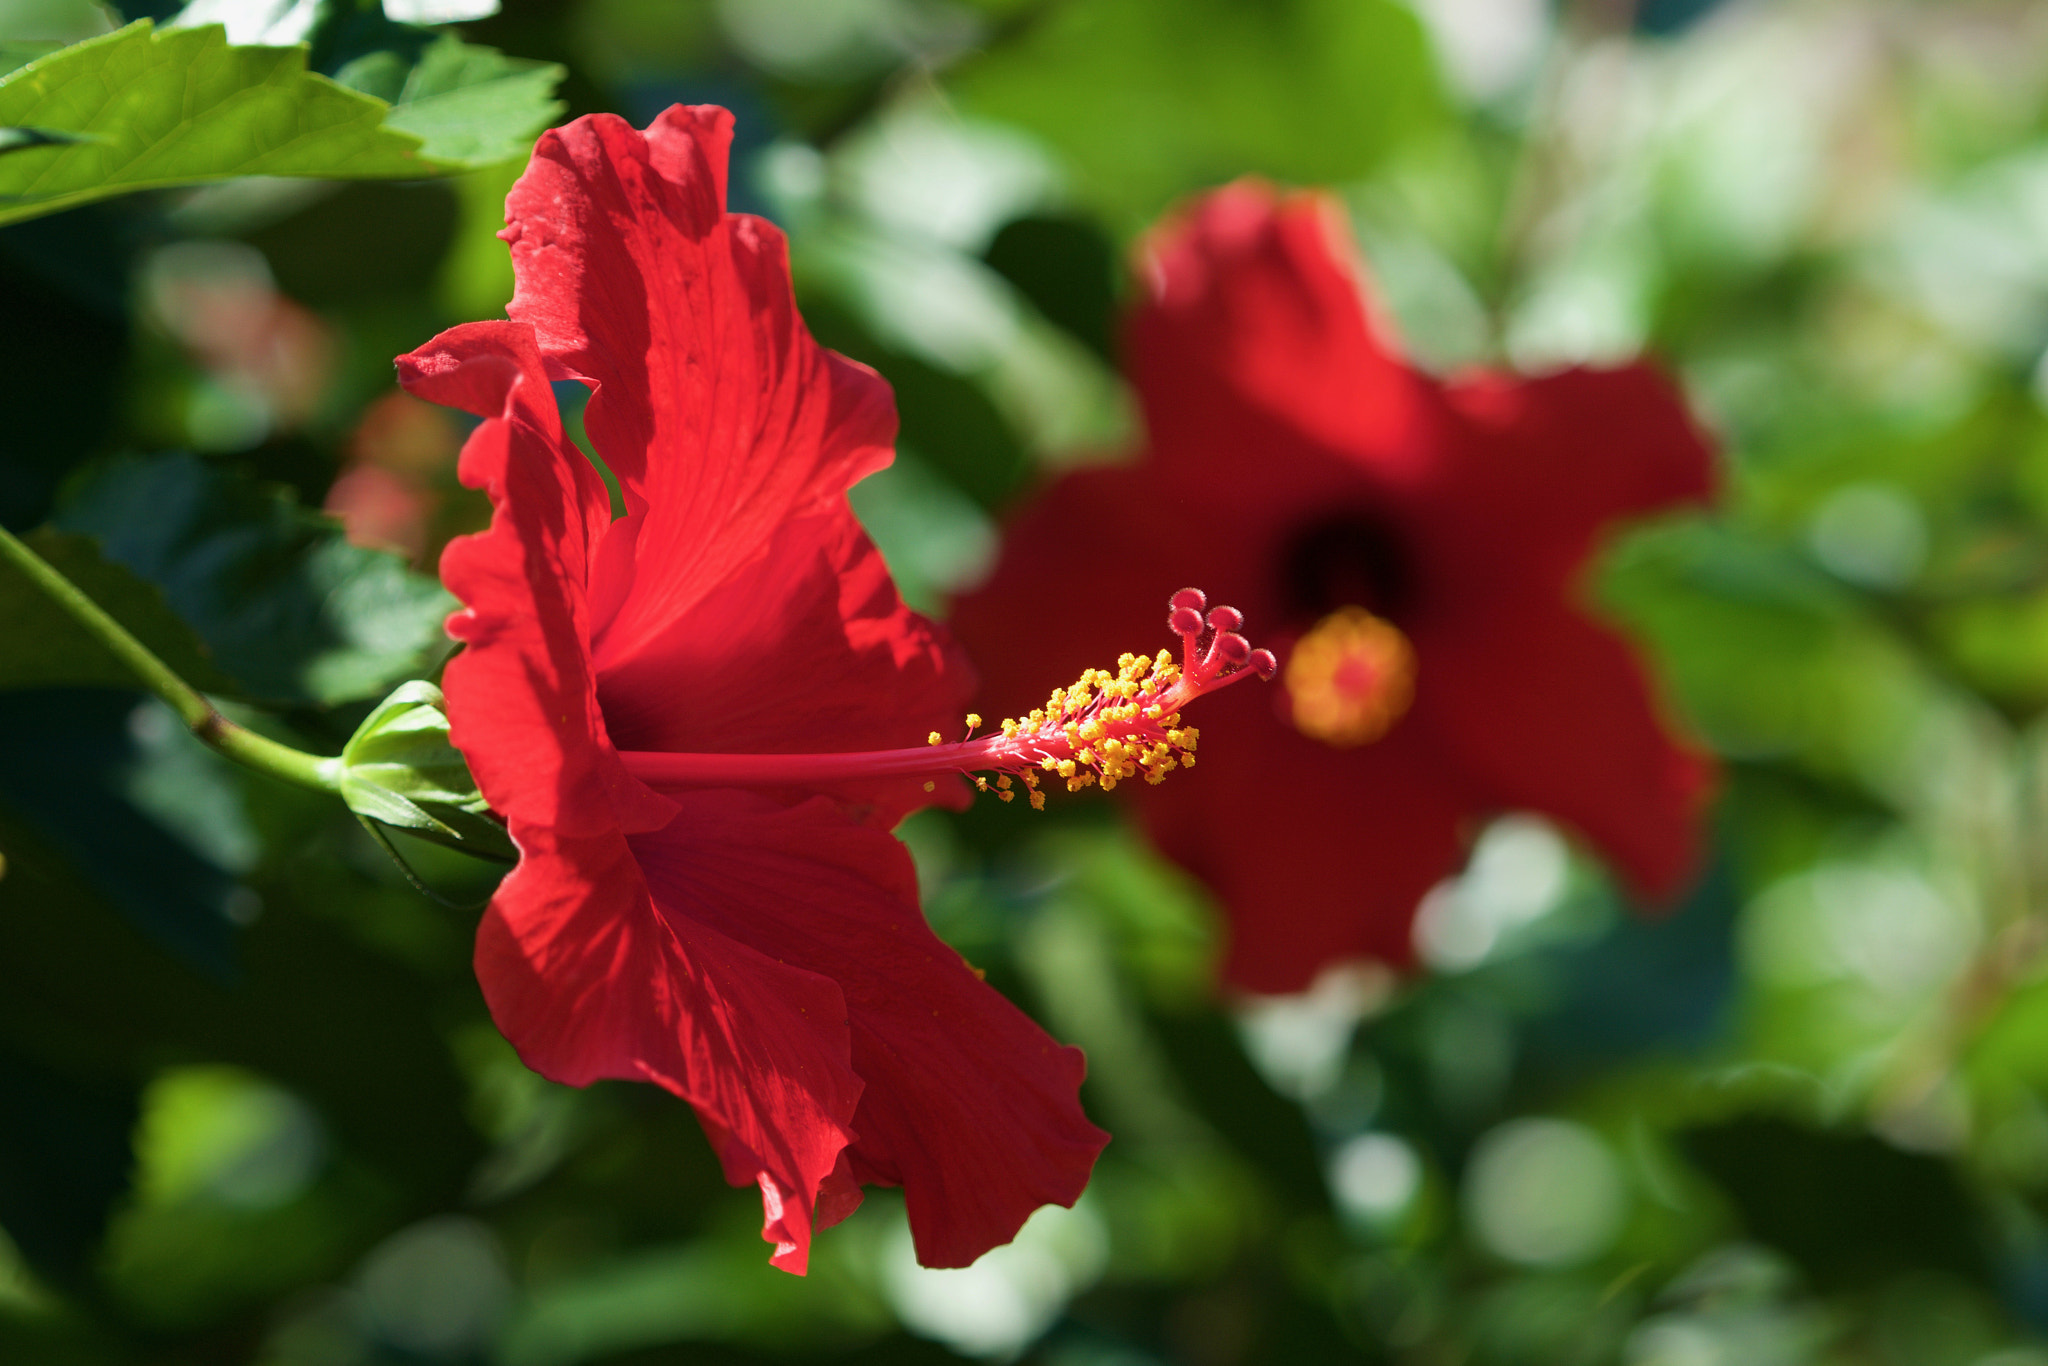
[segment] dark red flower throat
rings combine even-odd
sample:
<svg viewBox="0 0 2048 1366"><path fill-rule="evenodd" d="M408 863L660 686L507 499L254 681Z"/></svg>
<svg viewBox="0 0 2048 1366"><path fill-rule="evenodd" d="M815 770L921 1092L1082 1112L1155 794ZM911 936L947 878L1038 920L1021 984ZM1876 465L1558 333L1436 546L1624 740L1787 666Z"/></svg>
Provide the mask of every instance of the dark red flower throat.
<svg viewBox="0 0 2048 1366"><path fill-rule="evenodd" d="M1398 622L1413 608L1417 586L1412 554L1395 530L1370 513L1352 512L1309 523L1286 537L1278 556L1281 594L1290 618L1283 626L1303 629L1342 607L1361 607L1381 617Z"/></svg>

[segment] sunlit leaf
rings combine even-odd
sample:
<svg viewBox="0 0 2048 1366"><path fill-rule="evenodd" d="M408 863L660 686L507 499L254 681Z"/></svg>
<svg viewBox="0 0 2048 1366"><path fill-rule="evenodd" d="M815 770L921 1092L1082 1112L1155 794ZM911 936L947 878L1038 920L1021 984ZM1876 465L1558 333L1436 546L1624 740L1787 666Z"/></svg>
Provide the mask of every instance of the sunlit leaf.
<svg viewBox="0 0 2048 1366"><path fill-rule="evenodd" d="M157 31L147 19L35 60L0 81L0 124L58 130L86 138L85 144L0 161L0 223L123 192L249 174L349 176L425 176L438 169L420 157L415 142L382 128L385 106L306 71L302 48L231 48L217 26Z"/></svg>
<svg viewBox="0 0 2048 1366"><path fill-rule="evenodd" d="M0 78L0 127L35 130L52 143L0 159L0 224L117 194L250 175L417 179L516 156L524 141L557 110L548 96L561 68L511 59L448 39L431 47L407 80L398 108L307 70L304 48L231 47L217 25L161 31L143 19L119 30L42 56Z"/></svg>
<svg viewBox="0 0 2048 1366"><path fill-rule="evenodd" d="M560 65L507 57L491 48L463 43L446 35L426 49L410 73L384 125L422 138L421 155L474 168L524 157L535 134L562 112L565 106L552 95L565 72Z"/></svg>

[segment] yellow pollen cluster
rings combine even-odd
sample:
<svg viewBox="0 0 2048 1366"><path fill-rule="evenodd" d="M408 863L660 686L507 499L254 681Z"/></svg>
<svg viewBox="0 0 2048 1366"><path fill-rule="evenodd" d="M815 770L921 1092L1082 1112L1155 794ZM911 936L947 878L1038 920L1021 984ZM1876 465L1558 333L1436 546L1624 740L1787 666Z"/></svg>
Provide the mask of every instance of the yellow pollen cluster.
<svg viewBox="0 0 2048 1366"><path fill-rule="evenodd" d="M1340 749L1377 741L1406 712L1414 696L1415 660L1412 645L1398 628L1362 608L1348 605L1324 618L1296 643L1282 676L1293 725L1305 735Z"/></svg>
<svg viewBox="0 0 2048 1366"><path fill-rule="evenodd" d="M1044 708L1035 709L1026 717L1002 721L1002 757L1012 762L1034 809L1044 809L1040 773L1057 777L1073 792L1098 783L1109 791L1121 781L1138 776L1155 785L1177 767L1192 767L1200 731L1182 724L1180 715L1167 700L1183 673L1168 650L1154 656L1122 655L1115 672L1090 668L1071 686L1053 691ZM1009 773L995 779L996 794L1006 802L1015 796ZM977 787L989 791L988 779L977 779Z"/></svg>

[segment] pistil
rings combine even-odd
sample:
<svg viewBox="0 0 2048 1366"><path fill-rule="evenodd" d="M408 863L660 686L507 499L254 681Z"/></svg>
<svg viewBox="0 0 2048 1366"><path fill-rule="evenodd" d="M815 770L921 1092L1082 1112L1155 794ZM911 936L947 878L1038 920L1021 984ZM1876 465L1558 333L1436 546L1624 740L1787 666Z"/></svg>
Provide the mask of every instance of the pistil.
<svg viewBox="0 0 2048 1366"><path fill-rule="evenodd" d="M1250 676L1271 679L1278 664L1272 652L1253 648L1240 632L1243 616L1228 606L1209 609L1200 590L1183 589L1169 603L1168 626L1181 640L1180 659L1166 649L1151 657L1125 654L1115 670L1091 669L1025 717L1002 721L999 733L973 738L981 718L969 715L966 739L948 744L935 732L924 747L845 753L755 754L624 751L620 754L631 774L656 787L795 786L875 777L972 775L978 788L1013 801L1020 782L1034 808L1042 808L1041 775L1059 778L1071 792L1098 782L1107 790L1136 775L1155 785L1176 768L1192 767L1200 731L1182 723L1181 710L1194 700Z"/></svg>

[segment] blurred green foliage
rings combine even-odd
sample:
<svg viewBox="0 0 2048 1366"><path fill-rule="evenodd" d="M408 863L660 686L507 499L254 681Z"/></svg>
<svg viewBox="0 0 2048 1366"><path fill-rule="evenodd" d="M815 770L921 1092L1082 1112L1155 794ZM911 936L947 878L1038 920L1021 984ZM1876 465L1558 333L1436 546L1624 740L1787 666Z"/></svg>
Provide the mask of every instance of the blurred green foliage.
<svg viewBox="0 0 2048 1366"><path fill-rule="evenodd" d="M161 589L107 559L92 537L45 528L28 537L29 546L105 609L188 682L212 692L230 685L213 665L203 642L167 602ZM0 620L18 641L36 641L36 648L14 650L0 665L0 682L11 689L74 684L121 688L135 684L126 667L26 578L8 570L0 581Z"/></svg>
<svg viewBox="0 0 2048 1366"><path fill-rule="evenodd" d="M563 104L646 120L673 100L723 102L740 117L732 196L788 229L804 312L821 338L890 378L903 415L899 464L856 489L855 503L912 600L937 610L989 563L1003 510L1048 472L1132 439L1114 322L1131 240L1177 198L1240 173L1332 186L1349 205L1377 305L1428 367L1605 363L1649 348L1677 371L1727 449L1723 507L1618 537L1585 591L1635 634L1671 705L1723 760L1712 866L1682 907L1638 917L1595 863L1540 820L1504 812L1419 917L1420 975L1337 972L1299 999L1219 1001L1214 910L1098 800L917 815L906 826L934 926L1057 1035L1089 1051L1088 1109L1115 1137L1086 1196L964 1272L921 1271L888 1192L820 1239L805 1282L767 1269L755 1194L728 1190L686 1107L651 1087L560 1088L527 1072L491 1027L467 964L473 917L421 898L339 805L234 769L199 746L11 577L0 590L0 1361L507 1364L1024 1359L1056 1366L1310 1362L2024 1366L2048 1361L2048 369L2048 24L2030 4L1339 2L1100 0L516 0L469 7L453 36L418 5L251 3L214 12L241 44L299 23L261 108L343 110L351 145L479 167L440 183L252 179L124 196L0 230L0 517L246 721L331 755L392 686L438 668L447 600L425 571L484 510L452 477L461 424L395 394L388 358L511 297L499 215L527 131ZM4 2L0 49L14 63L177 7ZM414 872L452 902L487 894L497 868L398 834ZM42 195L22 177L105 145L0 142L0 187ZM180 181L254 168L333 176L341 162L262 163L254 143ZM209 29L159 29L96 42L201 47L233 66Z"/></svg>
<svg viewBox="0 0 2048 1366"><path fill-rule="evenodd" d="M388 554L348 544L338 527L299 508L284 490L255 487L186 453L112 459L80 477L53 514L53 526L91 538L107 557L148 581L199 635L211 659L234 680L233 693L274 702L331 704L368 698L421 668L427 654L445 651L438 628L454 600Z"/></svg>
<svg viewBox="0 0 2048 1366"><path fill-rule="evenodd" d="M1351 181L1375 169L1405 142L1427 138L1447 114L1420 24L1412 11L1390 0L1286 0L1268 5L1238 5L1225 0L1104 0L1100 3L1035 6L1016 13L1002 41L973 54L948 73L947 88L968 113L1026 128L1057 150L1073 177L1078 198L1125 232L1138 228L1190 188L1251 173L1302 183Z"/></svg>

